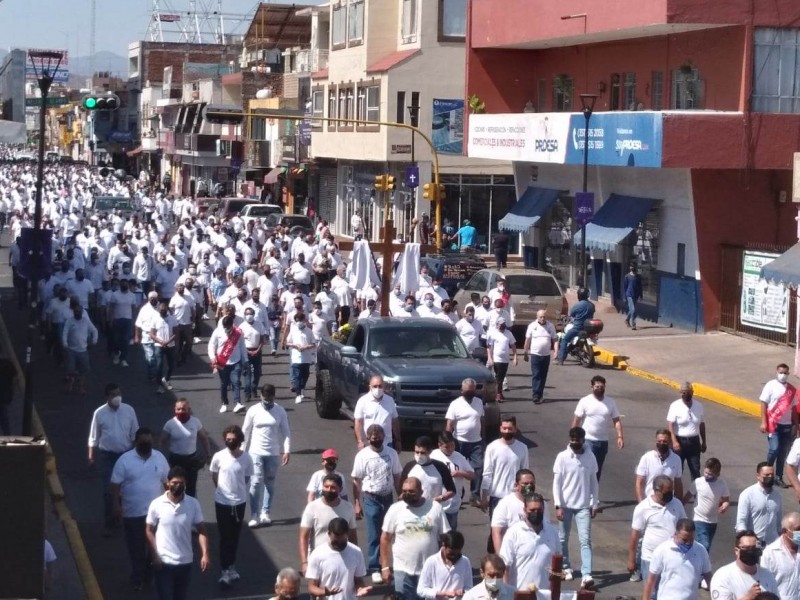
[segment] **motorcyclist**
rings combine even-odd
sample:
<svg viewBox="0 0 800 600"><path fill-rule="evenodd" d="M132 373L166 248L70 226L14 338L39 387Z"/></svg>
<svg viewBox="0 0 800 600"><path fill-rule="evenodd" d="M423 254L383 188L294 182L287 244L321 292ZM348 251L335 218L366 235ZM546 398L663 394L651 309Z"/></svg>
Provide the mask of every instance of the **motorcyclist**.
<svg viewBox="0 0 800 600"><path fill-rule="evenodd" d="M589 289L582 287L577 290L578 302L571 308L569 314L572 320L573 327L565 333L560 343L557 364L562 365L566 357L571 341L578 336L585 326L586 321L590 320L594 317L595 309L594 304L589 299Z"/></svg>

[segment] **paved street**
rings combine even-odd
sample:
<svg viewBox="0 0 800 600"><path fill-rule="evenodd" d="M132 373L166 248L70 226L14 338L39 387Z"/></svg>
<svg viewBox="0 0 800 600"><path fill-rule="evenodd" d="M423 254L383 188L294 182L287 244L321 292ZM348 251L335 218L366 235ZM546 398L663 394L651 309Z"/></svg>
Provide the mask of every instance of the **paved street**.
<svg viewBox="0 0 800 600"><path fill-rule="evenodd" d="M551 468L555 454L564 447L575 400L589 391L589 377L601 371L608 379L607 393L616 398L624 417L626 449L610 451L600 488L604 511L594 523L595 575L605 597L640 594L641 585L629 583L625 565L630 521L633 505L633 470L641 454L652 447L656 428L663 426L668 404L676 395L667 388L609 369L591 371L573 364L552 368L544 406L535 406L528 401L527 364L522 363L511 371L512 388L503 409L518 416L523 438L531 448L532 464L538 479L537 489L550 498ZM98 479L86 463L86 439L91 412L102 402L102 385L113 380L122 386L124 399L136 408L141 424L158 431L172 413L172 396L159 396L145 382L142 360L137 350L130 369L113 366L105 356L102 343L92 351L94 375L85 399L60 393L60 373L47 356L38 360L34 392L41 417L56 452L59 470L71 510L80 527L106 598L144 598L153 594L128 592L128 561L122 536L110 539L102 538L102 510ZM296 408L289 396L286 357L266 357L263 380L278 386L278 399L289 411L293 434L293 453L290 465L279 472L272 527L244 532L238 563L243 579L231 591L218 588L218 562L205 574L195 572L191 597L200 599L245 597L270 595L277 570L284 566L297 566L297 530L308 477L319 465L319 452L330 446L340 451L340 468L349 473L355 448L349 420L325 421L318 418L310 400ZM766 445L753 419L706 402L710 455L718 456L735 499L741 489L754 481L754 466L765 455ZM224 425L243 421L240 416L218 414L217 378L209 372L203 343L195 347L195 357L174 376L175 396L190 398L195 413L219 444ZM484 552L487 529L486 516L473 507L463 511L460 522L467 539L466 552L475 564ZM718 567L731 559L733 515L725 517L712 551L712 563ZM199 493L212 538L212 562L217 559L212 483L207 472L200 476ZM4 302L3 312L16 347L24 347L24 320L10 302ZM787 507L796 505L788 493L784 492ZM402 453L401 461L409 461L410 453ZM406 433L407 444L413 435Z"/></svg>

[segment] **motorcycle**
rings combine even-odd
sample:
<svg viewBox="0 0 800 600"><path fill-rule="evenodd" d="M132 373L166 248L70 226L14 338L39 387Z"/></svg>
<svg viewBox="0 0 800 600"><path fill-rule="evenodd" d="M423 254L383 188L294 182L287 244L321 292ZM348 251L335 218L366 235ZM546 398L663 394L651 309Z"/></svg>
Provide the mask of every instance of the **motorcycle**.
<svg viewBox="0 0 800 600"><path fill-rule="evenodd" d="M585 323L584 329L575 337L571 340L568 348L567 355L575 357L581 365L587 368L594 368L595 364L595 352L594 348L598 343L599 335L603 329L603 322L599 319L591 319ZM563 330L559 335L559 341L561 341L566 333L575 327L573 322L562 322Z"/></svg>

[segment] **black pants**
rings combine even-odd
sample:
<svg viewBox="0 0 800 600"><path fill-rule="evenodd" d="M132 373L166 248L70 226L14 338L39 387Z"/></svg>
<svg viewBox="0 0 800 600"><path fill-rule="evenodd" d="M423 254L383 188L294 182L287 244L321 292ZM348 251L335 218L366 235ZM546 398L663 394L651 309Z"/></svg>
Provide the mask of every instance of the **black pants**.
<svg viewBox="0 0 800 600"><path fill-rule="evenodd" d="M215 510L217 523L219 531L220 565L223 570L227 569L235 565L240 535L246 507L246 502L238 505L225 505L215 502Z"/></svg>
<svg viewBox="0 0 800 600"><path fill-rule="evenodd" d="M186 471L186 492L189 496L196 497L196 488L199 468L202 468L202 464L198 458L197 454L185 455L170 453L168 462L171 467L180 466Z"/></svg>
<svg viewBox="0 0 800 600"><path fill-rule="evenodd" d="M493 362L493 368L498 388L498 393L502 393L502 387L508 371L509 363Z"/></svg>
<svg viewBox="0 0 800 600"><path fill-rule="evenodd" d="M679 454L682 464L687 463L693 481L701 476L700 462L701 452L701 441L700 436L693 436L689 437L677 436L677 440L680 445L680 450Z"/></svg>
<svg viewBox="0 0 800 600"><path fill-rule="evenodd" d="M496 267L498 270L507 266L507 262L508 250L506 249L495 249L494 254L495 255Z"/></svg>
<svg viewBox="0 0 800 600"><path fill-rule="evenodd" d="M184 364L187 360L192 351L193 341L192 324L186 325L179 325L175 328L176 338L176 352L177 364L180 365Z"/></svg>

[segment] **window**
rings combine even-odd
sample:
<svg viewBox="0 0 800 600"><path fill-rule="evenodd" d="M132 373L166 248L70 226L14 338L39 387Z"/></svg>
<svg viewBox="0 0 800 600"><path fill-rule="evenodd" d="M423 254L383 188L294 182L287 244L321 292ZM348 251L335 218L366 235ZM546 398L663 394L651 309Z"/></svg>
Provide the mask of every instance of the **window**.
<svg viewBox="0 0 800 600"><path fill-rule="evenodd" d="M416 42L417 36L417 4L418 0L403 0L402 11L402 27L401 31L402 43L406 44Z"/></svg>
<svg viewBox="0 0 800 600"><path fill-rule="evenodd" d="M636 110L637 103L636 98L636 74L631 72L624 74L624 103L623 110Z"/></svg>
<svg viewBox="0 0 800 600"><path fill-rule="evenodd" d="M653 111L660 111L664 109L664 81L663 72L659 71L652 71L651 96L651 106Z"/></svg>
<svg viewBox="0 0 800 600"><path fill-rule="evenodd" d="M364 18L364 12L365 0L350 0L348 16L348 45L357 45L363 42Z"/></svg>
<svg viewBox="0 0 800 600"><path fill-rule="evenodd" d="M464 41L466 34L466 26L467 0L439 0L439 41Z"/></svg>
<svg viewBox="0 0 800 600"><path fill-rule="evenodd" d="M572 105L572 94L574 86L573 79L567 75L559 75L554 78L553 86L554 88L554 94L553 111L570 112Z"/></svg>
<svg viewBox="0 0 800 600"><path fill-rule="evenodd" d="M672 71L672 87L671 108L675 110L686 110L701 109L703 106L703 97L704 87L703 82L700 78L698 70L687 65Z"/></svg>
<svg viewBox="0 0 800 600"><path fill-rule="evenodd" d="M366 115L368 121L376 121L380 120L380 86L374 85L376 86L370 86L366 88Z"/></svg>
<svg viewBox="0 0 800 600"><path fill-rule="evenodd" d="M335 90L333 86L329 87L328 100L328 118L337 118L337 95ZM329 129L335 129L337 124L333 121L329 121L328 124Z"/></svg>
<svg viewBox="0 0 800 600"><path fill-rule="evenodd" d="M346 92L346 101L345 110L347 119L353 119L355 115L355 105L354 88L348 88ZM352 127L352 123L348 122L344 124Z"/></svg>
<svg viewBox="0 0 800 600"><path fill-rule="evenodd" d="M417 107L417 110L411 111L410 118L410 125L417 127L419 126L419 122L420 92L412 92L411 97L411 106Z"/></svg>
<svg viewBox="0 0 800 600"><path fill-rule="evenodd" d="M546 83L546 79L539 79L537 87L537 112L546 112L547 108L546 103L547 92Z"/></svg>
<svg viewBox="0 0 800 600"><path fill-rule="evenodd" d="M268 139L266 134L267 128L266 123L266 119L262 117L254 117L251 122L251 139L256 140L262 141Z"/></svg>
<svg viewBox="0 0 800 600"><path fill-rule="evenodd" d="M332 37L331 41L333 48L342 47L346 45L347 26L346 19L347 7L346 3L341 1L332 7L332 22L331 33Z"/></svg>
<svg viewBox="0 0 800 600"><path fill-rule="evenodd" d="M800 113L800 29L796 28L777 29L773 28L756 28L754 35L754 83L752 107L754 111L773 113Z"/></svg>
<svg viewBox="0 0 800 600"><path fill-rule="evenodd" d="M348 116L346 110L346 89L340 88L338 91L337 105L338 117L340 119L347 119ZM349 124L346 122L339 122L338 125L340 128Z"/></svg>
<svg viewBox="0 0 800 600"><path fill-rule="evenodd" d="M311 110L313 119L312 122L312 126L316 127L320 127L322 123L318 119L324 116L324 90L320 89L318 90L313 90L311 97Z"/></svg>
<svg viewBox="0 0 800 600"><path fill-rule="evenodd" d="M396 120L397 123L404 124L405 122L405 91L398 91L397 94Z"/></svg>
<svg viewBox="0 0 800 600"><path fill-rule="evenodd" d="M619 73L612 73L610 77L610 92L609 111L615 111L620 110L621 102L621 78Z"/></svg>

